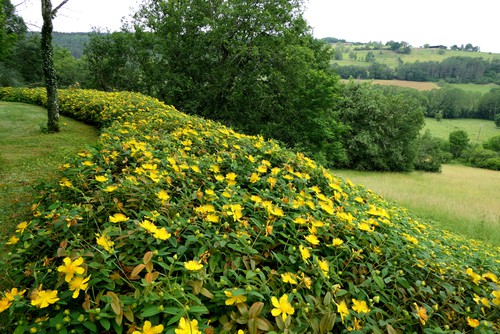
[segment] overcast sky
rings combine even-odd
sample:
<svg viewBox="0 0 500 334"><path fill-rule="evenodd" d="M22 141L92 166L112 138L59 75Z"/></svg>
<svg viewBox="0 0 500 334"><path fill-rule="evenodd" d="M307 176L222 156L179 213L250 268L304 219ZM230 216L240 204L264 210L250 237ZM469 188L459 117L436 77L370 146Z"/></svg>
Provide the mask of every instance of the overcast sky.
<svg viewBox="0 0 500 334"><path fill-rule="evenodd" d="M471 43L480 47L482 51L500 53L500 27L499 22L500 0L477 0L473 1L455 0L423 0L415 1L393 0L306 0L306 8L305 16L317 38L334 37L356 42L379 41L383 43L391 40L409 42L414 48L425 44L436 45L440 44L448 46ZM112 31L120 29L122 17L126 17L136 9L141 0L69 0L54 21L54 30L62 32L82 32L91 31L92 27L108 28ZM18 12L29 25L30 30L41 30L40 0L11 0L17 7ZM52 0L54 6L58 5L62 0Z"/></svg>

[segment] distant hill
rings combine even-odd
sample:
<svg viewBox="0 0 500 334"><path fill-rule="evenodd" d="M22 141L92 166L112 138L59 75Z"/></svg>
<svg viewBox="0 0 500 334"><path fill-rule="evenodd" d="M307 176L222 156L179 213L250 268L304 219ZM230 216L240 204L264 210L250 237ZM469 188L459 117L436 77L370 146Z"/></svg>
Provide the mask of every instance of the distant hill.
<svg viewBox="0 0 500 334"><path fill-rule="evenodd" d="M450 83L473 83L480 84L493 83L500 84L500 54L496 53L479 52L479 47L475 47L468 43L466 47L453 46L453 50L443 45L438 45L415 48L405 42L396 42L392 41L385 44L378 42L363 43L351 42L334 38L323 38L325 42L330 43L334 51L332 65L342 78L371 79L384 79L388 80L397 79L411 81L437 82L442 81Z"/></svg>
<svg viewBox="0 0 500 334"><path fill-rule="evenodd" d="M69 33L59 32L53 32L52 37L53 35L53 43L58 46L68 49L71 53L74 58L78 58L82 57L85 43L90 39L90 32L73 32ZM30 34L40 35L40 32L31 32Z"/></svg>

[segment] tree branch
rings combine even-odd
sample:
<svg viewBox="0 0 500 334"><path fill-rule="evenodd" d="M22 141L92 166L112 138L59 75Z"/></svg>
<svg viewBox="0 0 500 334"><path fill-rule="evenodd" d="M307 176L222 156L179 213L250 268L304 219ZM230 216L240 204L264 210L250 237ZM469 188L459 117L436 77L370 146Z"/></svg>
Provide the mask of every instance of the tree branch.
<svg viewBox="0 0 500 334"><path fill-rule="evenodd" d="M61 2L57 7L52 10L51 14L54 16L55 16L58 10L70 0L65 0Z"/></svg>

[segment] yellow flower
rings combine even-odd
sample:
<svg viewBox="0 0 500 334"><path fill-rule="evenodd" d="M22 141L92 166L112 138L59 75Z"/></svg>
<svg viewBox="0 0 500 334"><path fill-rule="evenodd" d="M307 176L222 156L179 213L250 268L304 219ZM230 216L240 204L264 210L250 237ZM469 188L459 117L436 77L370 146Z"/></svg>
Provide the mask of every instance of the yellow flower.
<svg viewBox="0 0 500 334"><path fill-rule="evenodd" d="M58 291L56 290L42 290L35 292L32 296L31 304L40 308L44 308L48 306L57 302L60 298L57 297Z"/></svg>
<svg viewBox="0 0 500 334"><path fill-rule="evenodd" d="M327 276L329 271L329 264L327 260L318 260L318 264L323 274L323 275Z"/></svg>
<svg viewBox="0 0 500 334"><path fill-rule="evenodd" d="M196 319L190 320L192 321L186 320L183 316L180 320L179 324L177 329L175 329L175 334L202 334L198 327L198 322Z"/></svg>
<svg viewBox="0 0 500 334"><path fill-rule="evenodd" d="M113 223L118 223L127 221L129 218L125 215L121 213L116 213L112 216L109 216L109 221Z"/></svg>
<svg viewBox="0 0 500 334"><path fill-rule="evenodd" d="M226 174L225 178L229 186L237 185L236 184L236 180L235 182L237 175L235 173L231 172L231 173Z"/></svg>
<svg viewBox="0 0 500 334"><path fill-rule="evenodd" d="M255 183L260 180L260 178L258 174L256 173L252 173L250 177L250 181L251 183Z"/></svg>
<svg viewBox="0 0 500 334"><path fill-rule="evenodd" d="M490 272L488 272L482 275L483 280L487 278L493 282L498 283L498 277L494 274ZM16 231L17 233L17 230Z"/></svg>
<svg viewBox="0 0 500 334"><path fill-rule="evenodd" d="M85 278L81 276L77 276L72 279L69 283L69 290L74 292L72 296L74 298L78 298L80 290L86 290L88 286L88 282L90 278L90 274L87 278Z"/></svg>
<svg viewBox="0 0 500 334"><path fill-rule="evenodd" d="M316 235L310 234L312 235L309 235L305 237L306 241L307 241L313 245L319 245L320 242Z"/></svg>
<svg viewBox="0 0 500 334"><path fill-rule="evenodd" d="M333 206L331 203L327 203L327 202L320 201L319 203L322 209L329 214L332 215L335 213Z"/></svg>
<svg viewBox="0 0 500 334"><path fill-rule="evenodd" d="M80 257L73 261L68 257L67 257L62 260L64 264L58 267L58 272L61 272L65 274L65 281L69 283L75 274L81 275L83 274L85 270L81 265L82 265L84 261L82 257Z"/></svg>
<svg viewBox="0 0 500 334"><path fill-rule="evenodd" d="M4 297L5 298L0 299L0 313L6 310L10 307L12 303L8 299Z"/></svg>
<svg viewBox="0 0 500 334"><path fill-rule="evenodd" d="M12 236L8 239L10 240L5 243L8 245L13 245L17 243L20 239L13 235L14 236Z"/></svg>
<svg viewBox="0 0 500 334"><path fill-rule="evenodd" d="M156 232L158 228L152 222L148 220L145 220L138 225L150 233L154 233Z"/></svg>
<svg viewBox="0 0 500 334"><path fill-rule="evenodd" d="M113 248L114 242L105 234L99 235L101 234L96 234L96 243L107 251L111 253L113 252Z"/></svg>
<svg viewBox="0 0 500 334"><path fill-rule="evenodd" d="M425 325L428 318L427 312L425 308L423 307L417 307L419 306L415 303L414 302L415 309L416 307L417 316L422 324L423 325Z"/></svg>
<svg viewBox="0 0 500 334"><path fill-rule="evenodd" d="M367 223L365 222L361 222L363 223L358 224L358 228L363 231L371 232L372 231L372 227Z"/></svg>
<svg viewBox="0 0 500 334"><path fill-rule="evenodd" d="M306 274L302 273L301 272L302 282L306 287L306 288L311 289L312 283L312 279L309 277L308 277L304 275Z"/></svg>
<svg viewBox="0 0 500 334"><path fill-rule="evenodd" d="M293 222L297 224L302 225L307 223L307 220L305 218L301 217L298 217L294 219Z"/></svg>
<svg viewBox="0 0 500 334"><path fill-rule="evenodd" d="M492 303L497 306L500 306L500 290L495 290L497 291L493 291L492 294L494 298L492 299Z"/></svg>
<svg viewBox="0 0 500 334"><path fill-rule="evenodd" d="M311 255L308 248L305 247L301 245L299 245L299 249L302 257L304 261L305 261L311 257Z"/></svg>
<svg viewBox="0 0 500 334"><path fill-rule="evenodd" d="M288 297L285 293L279 300L275 297L272 297L271 300L272 304L275 308L271 310L271 314L276 317L280 315L282 316L283 321L285 321L288 315L290 315L294 314L294 309L288 301Z"/></svg>
<svg viewBox="0 0 500 334"><path fill-rule="evenodd" d="M68 188L72 187L72 185L71 181L70 181L66 178L62 178L59 183L60 186L63 187L68 187Z"/></svg>
<svg viewBox="0 0 500 334"><path fill-rule="evenodd" d="M109 193L115 191L118 187L115 185L110 185L103 189L104 191Z"/></svg>
<svg viewBox="0 0 500 334"><path fill-rule="evenodd" d="M260 165L257 169L258 172L261 173L266 173L267 171L267 167L264 165Z"/></svg>
<svg viewBox="0 0 500 334"><path fill-rule="evenodd" d="M10 292L5 292L5 298L9 301L13 301L17 295L21 297L26 291L27 290L18 291L18 289L16 288L12 288Z"/></svg>
<svg viewBox="0 0 500 334"><path fill-rule="evenodd" d="M285 283L287 283L294 284L294 285L298 284L297 280L295 279L297 278L295 274L288 272L284 274L281 274L282 281Z"/></svg>
<svg viewBox="0 0 500 334"><path fill-rule="evenodd" d="M267 180L267 181L269 184L272 190L273 187L274 189L275 184L276 186L277 180L277 179L273 177L269 177Z"/></svg>
<svg viewBox="0 0 500 334"><path fill-rule="evenodd" d="M96 176L95 179L97 181L102 183L107 181L108 179L109 178L105 175L98 175L100 176Z"/></svg>
<svg viewBox="0 0 500 334"><path fill-rule="evenodd" d="M346 301L341 301L340 304L337 304L336 302L337 308L337 312L340 314L342 323L344 323L344 319L349 313L348 307L347 306L345 302Z"/></svg>
<svg viewBox="0 0 500 334"><path fill-rule="evenodd" d="M184 266L187 270L192 271L197 271L202 269L203 267L203 266L199 261L191 260L187 262L184 262Z"/></svg>
<svg viewBox="0 0 500 334"><path fill-rule="evenodd" d="M157 192L157 196L160 200L165 201L169 199L170 197L166 191L164 190L159 190L161 191Z"/></svg>
<svg viewBox="0 0 500 334"><path fill-rule="evenodd" d="M165 240L169 239L171 236L171 235L166 229L162 227L162 228L157 229L153 234L153 235L156 239Z"/></svg>
<svg viewBox="0 0 500 334"><path fill-rule="evenodd" d="M165 327L161 324L153 327L151 322L146 320L144 323L144 324L141 331L135 331L131 333L134 334L160 334L163 332L164 328Z"/></svg>
<svg viewBox="0 0 500 334"><path fill-rule="evenodd" d="M335 246L339 246L343 244L343 240L342 240L339 238L335 238L334 240L333 238L332 245Z"/></svg>
<svg viewBox="0 0 500 334"><path fill-rule="evenodd" d="M352 309L358 313L369 313L370 311L365 301L361 301L354 299L352 299L353 304Z"/></svg>
<svg viewBox="0 0 500 334"><path fill-rule="evenodd" d="M478 327L480 323L479 320L473 318L467 317L467 321L469 326L473 328Z"/></svg>
<svg viewBox="0 0 500 334"><path fill-rule="evenodd" d="M206 220L210 222L217 223L219 221L219 217L217 215L213 214L209 214L206 216Z"/></svg>
<svg viewBox="0 0 500 334"><path fill-rule="evenodd" d="M234 295L233 296L233 292L234 291L239 290L235 288L233 290L233 291L226 290L224 292L227 298L225 302L226 305L231 305L235 304L244 303L247 299L247 298L244 294Z"/></svg>
<svg viewBox="0 0 500 334"><path fill-rule="evenodd" d="M28 227L29 223L25 221L24 221L17 225L17 226L15 231L19 233L23 234L25 229Z"/></svg>

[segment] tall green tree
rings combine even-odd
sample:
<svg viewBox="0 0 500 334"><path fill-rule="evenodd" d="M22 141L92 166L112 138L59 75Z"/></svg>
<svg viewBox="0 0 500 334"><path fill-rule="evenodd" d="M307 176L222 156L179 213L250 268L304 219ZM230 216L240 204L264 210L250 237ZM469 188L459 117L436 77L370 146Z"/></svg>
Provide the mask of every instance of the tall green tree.
<svg viewBox="0 0 500 334"><path fill-rule="evenodd" d="M336 105L339 115L339 120L348 127L348 131L342 138L344 146L348 154L348 160L346 164L340 166L354 169L367 170L402 171L409 171L413 169L416 155L416 140L424 123L423 110L414 99L402 94L386 94L369 84L361 84L351 81L344 85L341 93L342 97Z"/></svg>
<svg viewBox="0 0 500 334"><path fill-rule="evenodd" d="M48 102L47 105L48 116L47 129L49 133L54 132L59 132L59 111L57 85L57 78L54 66L53 55L52 37L53 25L52 21L61 7L70 0L63 0L58 6L53 9L52 6L51 0L41 0L43 24L41 34L41 45L43 65L43 69Z"/></svg>

